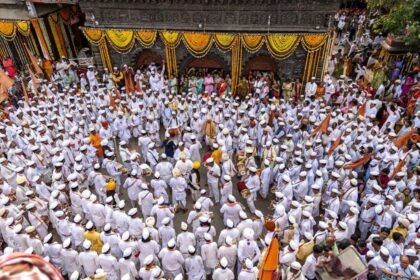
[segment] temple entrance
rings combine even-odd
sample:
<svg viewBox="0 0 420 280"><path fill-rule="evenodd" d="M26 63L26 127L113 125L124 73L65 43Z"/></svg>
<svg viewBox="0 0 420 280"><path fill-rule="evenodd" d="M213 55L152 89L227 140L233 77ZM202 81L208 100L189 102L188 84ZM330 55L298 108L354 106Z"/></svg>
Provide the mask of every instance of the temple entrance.
<svg viewBox="0 0 420 280"><path fill-rule="evenodd" d="M247 61L245 67L245 73L249 73L251 71L264 71L277 73L277 64L274 59L270 56L265 54L260 54L254 56Z"/></svg>
<svg viewBox="0 0 420 280"><path fill-rule="evenodd" d="M151 63L153 62L160 65L162 64L163 60L162 56L157 53L153 51L148 49L144 49L138 56L136 60L136 66L137 68L141 68L143 66L147 66Z"/></svg>

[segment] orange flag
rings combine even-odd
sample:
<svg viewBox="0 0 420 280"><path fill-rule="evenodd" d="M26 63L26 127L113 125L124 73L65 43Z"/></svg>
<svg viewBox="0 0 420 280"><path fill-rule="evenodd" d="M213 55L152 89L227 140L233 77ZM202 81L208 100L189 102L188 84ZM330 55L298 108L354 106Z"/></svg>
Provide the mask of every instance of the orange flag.
<svg viewBox="0 0 420 280"><path fill-rule="evenodd" d="M13 86L14 82L14 80L7 75L4 71L0 69L0 102L2 102L4 100L9 98L8 90Z"/></svg>
<svg viewBox="0 0 420 280"><path fill-rule="evenodd" d="M398 137L393 141L394 145L400 149L406 145L415 133L415 131L416 130L412 129L411 130L403 134Z"/></svg>
<svg viewBox="0 0 420 280"><path fill-rule="evenodd" d="M43 75L43 71L42 70L38 64L37 58L35 57L25 44L25 48L28 55L31 61L32 65L33 68L36 73L41 76Z"/></svg>
<svg viewBox="0 0 420 280"><path fill-rule="evenodd" d="M331 156L335 150L341 143L341 138L343 134L343 132L338 136L339 137L335 139L328 152L328 156Z"/></svg>
<svg viewBox="0 0 420 280"><path fill-rule="evenodd" d="M314 129L310 135L310 136L314 136L317 132L326 133L329 126L330 118L331 120L331 115L332 113L330 112L319 125L319 126Z"/></svg>
<svg viewBox="0 0 420 280"><path fill-rule="evenodd" d="M258 279L263 280L270 280L274 279L273 275L274 276L276 272L278 264L279 264L279 242L278 240L275 236L266 250L265 255L263 255L259 272L259 276Z"/></svg>
<svg viewBox="0 0 420 280"><path fill-rule="evenodd" d="M370 158L376 153L370 153L362 157L355 161L348 164L344 165L344 169L354 169L364 164L370 160Z"/></svg>
<svg viewBox="0 0 420 280"><path fill-rule="evenodd" d="M366 111L366 104L367 102L366 101L359 107L358 112L358 116L365 117Z"/></svg>

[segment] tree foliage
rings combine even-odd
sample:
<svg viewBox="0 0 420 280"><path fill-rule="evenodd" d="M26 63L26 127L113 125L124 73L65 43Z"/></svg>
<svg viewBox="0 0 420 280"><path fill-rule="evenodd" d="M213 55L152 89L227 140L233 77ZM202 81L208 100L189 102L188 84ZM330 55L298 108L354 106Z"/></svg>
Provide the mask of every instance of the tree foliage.
<svg viewBox="0 0 420 280"><path fill-rule="evenodd" d="M374 27L375 31L383 31L391 33L397 38L401 38L407 45L420 46L420 0L366 0L367 5L370 10L378 12L381 15L375 20Z"/></svg>

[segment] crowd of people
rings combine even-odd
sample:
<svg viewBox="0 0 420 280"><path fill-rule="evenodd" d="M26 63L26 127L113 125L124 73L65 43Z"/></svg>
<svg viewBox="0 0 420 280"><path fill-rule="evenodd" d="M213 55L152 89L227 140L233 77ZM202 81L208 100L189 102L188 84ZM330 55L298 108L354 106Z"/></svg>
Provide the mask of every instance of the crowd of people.
<svg viewBox="0 0 420 280"><path fill-rule="evenodd" d="M316 279L318 272L329 273L336 279L350 279L360 272L350 265L343 270L335 269L338 256L351 246L357 251L357 256L367 269L365 279L420 279L420 180L419 155L420 109L402 97L419 95L418 72L395 76L388 86L384 78L378 86L362 82L364 76L345 71L337 73L338 64L334 57L322 82L312 78L304 86L298 80L277 82L272 74L256 72L241 81L234 94L229 76L193 69L180 78L166 76L164 66L152 64L137 70L126 65L121 68L107 69L100 75L91 64L85 73L79 73L77 64L64 58L56 62L50 79L31 79L27 86L27 95L6 108L0 126L0 219L1 253L4 259L18 252L39 256L56 267L66 279L144 279L240 279ZM349 40L357 45L347 54L358 53L362 65L368 61L368 52L357 51L364 43L364 36L350 30ZM6 279L23 272L17 269L0 269L0 275ZM367 18L362 14L353 21L362 26ZM340 14L337 18L338 29L345 19ZM274 240L279 244L278 253L274 248ZM274 261L274 266L267 270L267 264ZM47 273L40 269L31 273Z"/></svg>

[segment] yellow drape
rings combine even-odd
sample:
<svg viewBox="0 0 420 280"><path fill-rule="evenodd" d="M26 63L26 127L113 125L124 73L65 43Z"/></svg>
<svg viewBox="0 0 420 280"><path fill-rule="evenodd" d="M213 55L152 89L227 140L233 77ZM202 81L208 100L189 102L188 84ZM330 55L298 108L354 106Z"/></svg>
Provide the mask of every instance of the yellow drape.
<svg viewBox="0 0 420 280"><path fill-rule="evenodd" d="M241 36L243 46L244 46L247 51L253 53L258 51L262 46L264 42L264 36L262 35L253 34L253 35L246 34Z"/></svg>
<svg viewBox="0 0 420 280"><path fill-rule="evenodd" d="M16 26L18 31L23 35L25 36L29 36L30 30L30 26L29 22L25 21L20 21L15 23Z"/></svg>
<svg viewBox="0 0 420 280"><path fill-rule="evenodd" d="M122 53L126 53L130 51L134 44L134 32L130 30L106 30L105 33L109 43L119 52Z"/></svg>
<svg viewBox="0 0 420 280"><path fill-rule="evenodd" d="M88 40L90 42L94 44L98 44L103 38L104 37L104 33L103 31L99 29L87 28L83 28L82 30L85 36Z"/></svg>
<svg viewBox="0 0 420 280"><path fill-rule="evenodd" d="M278 59L283 59L291 55L297 47L300 40L300 36L296 35L292 35L272 34L274 35L270 35L266 36L266 44L269 51L272 56Z"/></svg>
<svg viewBox="0 0 420 280"><path fill-rule="evenodd" d="M135 34L137 39L143 47L148 48L152 47L154 44L156 40L157 36L157 32L155 31L136 31Z"/></svg>
<svg viewBox="0 0 420 280"><path fill-rule="evenodd" d="M103 66L109 69L109 71L112 71L112 66L111 59L109 55L108 45L106 40L101 40L98 47L99 47L100 54Z"/></svg>
<svg viewBox="0 0 420 280"><path fill-rule="evenodd" d="M12 22L1 22L0 25L0 35L6 39L9 40L13 39L15 37L16 31L15 24Z"/></svg>
<svg viewBox="0 0 420 280"><path fill-rule="evenodd" d="M232 81L231 88L232 94L233 96L236 92L236 88L241 76L242 64L242 42L239 36L237 36L233 44L232 49L232 62L231 71Z"/></svg>
<svg viewBox="0 0 420 280"><path fill-rule="evenodd" d="M51 57L48 50L47 44L40 26L38 19L32 19L31 22L36 34L41 47L43 55L45 59L51 59Z"/></svg>
<svg viewBox="0 0 420 280"><path fill-rule="evenodd" d="M322 34L312 34L304 35L302 39L302 44L304 48L308 51L314 51L322 47L328 37L328 35L324 33Z"/></svg>
<svg viewBox="0 0 420 280"><path fill-rule="evenodd" d="M178 32L162 31L164 32L160 32L160 34L161 38L165 45L166 46L170 48L174 48L178 47L182 37L182 33Z"/></svg>
<svg viewBox="0 0 420 280"><path fill-rule="evenodd" d="M60 57L63 56L68 57L68 56L63 36L61 29L59 25L59 17L57 13L55 13L48 16L48 20L53 36L53 38L60 56Z"/></svg>
<svg viewBox="0 0 420 280"><path fill-rule="evenodd" d="M175 48L171 48L167 46L165 46L165 51L166 65L168 76L169 77L173 76L177 76L177 62Z"/></svg>
<svg viewBox="0 0 420 280"><path fill-rule="evenodd" d="M198 57L202 57L206 55L210 49L213 43L213 37L211 34L205 33L191 33L185 32L187 33L183 33L183 40L186 47L193 56Z"/></svg>
<svg viewBox="0 0 420 280"><path fill-rule="evenodd" d="M218 48L222 50L220 51L226 51L231 50L236 38L239 35L229 34L222 34L216 33L214 36L215 41Z"/></svg>

